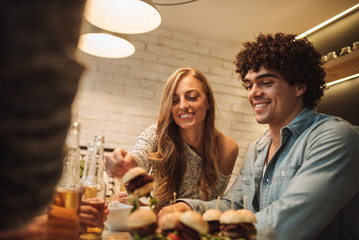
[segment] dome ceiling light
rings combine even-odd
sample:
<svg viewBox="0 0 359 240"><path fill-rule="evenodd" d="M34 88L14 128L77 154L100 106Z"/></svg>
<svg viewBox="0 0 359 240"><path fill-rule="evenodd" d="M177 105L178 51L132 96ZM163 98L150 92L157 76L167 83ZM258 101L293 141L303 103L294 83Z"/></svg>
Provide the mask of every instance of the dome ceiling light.
<svg viewBox="0 0 359 240"><path fill-rule="evenodd" d="M87 0L84 15L85 19L97 27L113 32L128 34L139 34L151 31L157 28L161 23L161 15L151 0Z"/></svg>
<svg viewBox="0 0 359 240"><path fill-rule="evenodd" d="M85 20L84 19L82 29L82 33L79 40L78 48L82 51L88 54L99 57L108 58L122 58L130 56L135 52L135 48L127 35L123 34L115 33L103 30L94 26Z"/></svg>

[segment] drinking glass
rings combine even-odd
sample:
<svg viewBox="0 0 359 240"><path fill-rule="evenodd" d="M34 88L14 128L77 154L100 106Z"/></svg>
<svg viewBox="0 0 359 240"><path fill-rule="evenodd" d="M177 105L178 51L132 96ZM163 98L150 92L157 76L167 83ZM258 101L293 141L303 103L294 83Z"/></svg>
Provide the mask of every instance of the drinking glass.
<svg viewBox="0 0 359 240"><path fill-rule="evenodd" d="M352 52L351 51L350 46L346 46L342 48L340 54L340 56L343 56L348 54Z"/></svg>

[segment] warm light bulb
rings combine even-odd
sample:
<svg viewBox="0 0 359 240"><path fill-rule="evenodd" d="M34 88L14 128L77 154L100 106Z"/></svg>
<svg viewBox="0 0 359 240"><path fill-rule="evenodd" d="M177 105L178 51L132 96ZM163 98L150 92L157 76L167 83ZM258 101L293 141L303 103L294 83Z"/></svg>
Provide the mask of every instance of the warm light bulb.
<svg viewBox="0 0 359 240"><path fill-rule="evenodd" d="M78 47L80 50L91 55L107 58L122 58L127 57L131 55L135 52L135 48L132 43L124 39L110 34L104 33L88 33L80 36Z"/></svg>
<svg viewBox="0 0 359 240"><path fill-rule="evenodd" d="M150 0L87 0L84 16L89 22L98 27L113 32L129 34L135 34L148 32L153 30L159 26L161 22L161 15Z"/></svg>

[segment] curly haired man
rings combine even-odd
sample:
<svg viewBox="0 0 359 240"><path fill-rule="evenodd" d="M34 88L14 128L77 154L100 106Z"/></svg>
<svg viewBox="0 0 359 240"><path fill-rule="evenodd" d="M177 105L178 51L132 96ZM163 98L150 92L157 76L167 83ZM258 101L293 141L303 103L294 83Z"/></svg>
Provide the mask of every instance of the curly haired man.
<svg viewBox="0 0 359 240"><path fill-rule="evenodd" d="M226 195L220 201L219 208L223 211L233 207L237 209L246 208L256 213L257 221L258 239L359 239L359 176L357 172L359 168L359 133L349 123L338 117L316 113L315 109L326 87L324 79L325 73L320 58L320 54L307 39L296 39L296 35L277 33L278 34L259 35L254 42L247 42L237 56L235 61L236 71L248 93L248 99L255 113L256 121L261 124L268 124L269 129L249 147L241 174ZM203 202L198 200L183 199L175 205L180 210L193 209L203 212L216 206L216 201Z"/></svg>

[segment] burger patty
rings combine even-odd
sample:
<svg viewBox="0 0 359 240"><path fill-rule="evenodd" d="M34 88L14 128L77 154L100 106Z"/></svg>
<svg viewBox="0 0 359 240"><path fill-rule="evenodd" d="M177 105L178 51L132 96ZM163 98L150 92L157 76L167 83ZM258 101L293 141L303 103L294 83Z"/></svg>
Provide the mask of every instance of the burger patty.
<svg viewBox="0 0 359 240"><path fill-rule="evenodd" d="M132 228L129 230L131 234L132 235L136 234L135 233L141 237L147 237L155 234L156 232L157 226L158 228L157 223L154 223L148 226L140 227L136 228Z"/></svg>
<svg viewBox="0 0 359 240"><path fill-rule="evenodd" d="M200 236L198 232L191 228L185 225L178 221L175 225L175 229L178 233L178 236L182 238L184 240L200 240Z"/></svg>
<svg viewBox="0 0 359 240"><path fill-rule="evenodd" d="M170 233L174 232L176 230L174 229L162 229L162 235L166 236Z"/></svg>
<svg viewBox="0 0 359 240"><path fill-rule="evenodd" d="M251 223L240 223L238 224L222 224L221 227L220 227L224 236L232 238L240 238L251 239L252 234L256 234L256 230L255 226Z"/></svg>
<svg viewBox="0 0 359 240"><path fill-rule="evenodd" d="M208 233L211 234L219 233L220 231L220 223L217 219L217 221L207 221L208 225L209 228Z"/></svg>
<svg viewBox="0 0 359 240"><path fill-rule="evenodd" d="M150 182L153 182L153 177L147 174L145 175L141 175L129 181L126 186L125 185L127 191L130 193L132 193L137 189Z"/></svg>

